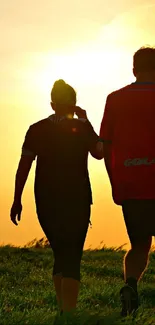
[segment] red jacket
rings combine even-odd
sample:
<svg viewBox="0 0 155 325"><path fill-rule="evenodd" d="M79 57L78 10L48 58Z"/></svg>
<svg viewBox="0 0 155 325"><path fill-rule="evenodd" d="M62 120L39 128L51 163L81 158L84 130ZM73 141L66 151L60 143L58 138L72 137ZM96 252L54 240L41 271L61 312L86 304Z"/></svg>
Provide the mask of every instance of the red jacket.
<svg viewBox="0 0 155 325"><path fill-rule="evenodd" d="M110 177L112 186L113 198L116 204L121 205L124 200L131 199L155 199L155 84L147 83L132 83L132 84L112 93L108 96L101 126L100 133L100 137L106 140L111 140L110 151Z"/></svg>

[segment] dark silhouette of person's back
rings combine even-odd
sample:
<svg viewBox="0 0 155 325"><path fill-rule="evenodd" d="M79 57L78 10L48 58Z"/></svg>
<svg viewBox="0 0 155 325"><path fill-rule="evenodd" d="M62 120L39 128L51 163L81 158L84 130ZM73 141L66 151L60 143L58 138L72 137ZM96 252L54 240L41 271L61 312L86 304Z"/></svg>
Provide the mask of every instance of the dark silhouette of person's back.
<svg viewBox="0 0 155 325"><path fill-rule="evenodd" d="M11 219L17 226L16 215L19 222L22 208L21 199L24 186L33 160L37 157L37 162L35 178L35 198L37 214L40 224L48 239L53 250L54 256L53 279L56 291L57 299L60 308L62 312L69 311L76 307L80 281L80 266L83 248L90 220L90 215L92 200L92 196L87 163L88 155L89 151L96 159L103 159L103 146L94 130L87 118L85 111L76 106L76 94L73 88L67 84L61 79L54 84L51 94L51 105L56 113L30 126L26 134L22 150L22 155L17 172L16 179L14 202L11 211ZM79 119L73 118L75 112Z"/></svg>
<svg viewBox="0 0 155 325"><path fill-rule="evenodd" d="M136 81L131 84L108 95L100 132L100 136L112 142L105 145L105 162L108 174L111 182L113 198L115 203L122 206L123 213L127 230L131 244L131 249L126 255L124 261L124 277L126 285L120 290L122 306L122 317L137 310L138 306L138 300L137 283L141 277L145 269L148 262L148 256L151 246L152 236L155 236L155 139L155 129L154 125L155 111L155 48L140 48L134 55L133 60L133 71Z"/></svg>
<svg viewBox="0 0 155 325"><path fill-rule="evenodd" d="M36 173L36 183L35 185L36 195L50 195L54 200L59 199L63 200L70 196L70 200L78 201L84 197L88 199L90 203L92 203L90 183L89 180L87 164L88 156L88 148L90 148L92 142L95 138L93 133L89 132L90 126L87 121L84 122L77 119L63 119L58 123L53 123L52 117L43 120L31 126L31 129L27 135L25 142L23 146L28 148L35 152L38 157Z"/></svg>

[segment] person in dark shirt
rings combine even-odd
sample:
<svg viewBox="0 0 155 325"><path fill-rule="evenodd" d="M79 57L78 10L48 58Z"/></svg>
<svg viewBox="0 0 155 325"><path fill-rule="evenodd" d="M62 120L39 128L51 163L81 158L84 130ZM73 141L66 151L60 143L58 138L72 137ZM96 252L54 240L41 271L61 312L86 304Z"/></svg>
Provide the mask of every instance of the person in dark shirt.
<svg viewBox="0 0 155 325"><path fill-rule="evenodd" d="M17 171L16 178L14 200L11 210L11 220L17 226L17 220L20 221L22 208L21 200L23 189L27 179L33 160L37 159L35 178L35 198L37 215L41 226L52 247L54 256L53 278L58 304L62 313L71 311L75 309L79 290L80 278L80 266L84 244L90 220L90 215L92 200L92 195L87 164L88 155L89 151L96 159L103 159L103 143L94 131L92 126L87 118L86 112L76 105L76 91L62 80L59 80L54 83L51 94L51 106L56 113L30 126L26 134L22 149L22 154ZM74 118L75 113L78 118Z"/></svg>

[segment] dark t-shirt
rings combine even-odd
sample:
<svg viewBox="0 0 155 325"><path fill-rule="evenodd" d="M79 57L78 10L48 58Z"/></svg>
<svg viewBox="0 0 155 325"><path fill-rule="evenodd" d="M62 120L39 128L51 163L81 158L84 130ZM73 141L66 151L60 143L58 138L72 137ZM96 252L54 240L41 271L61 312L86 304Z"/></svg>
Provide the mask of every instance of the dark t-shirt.
<svg viewBox="0 0 155 325"><path fill-rule="evenodd" d="M65 118L55 123L55 120L51 120L49 117L30 126L27 132L23 146L23 151L26 153L31 153L35 156L37 156L37 162L35 180L35 194L36 204L38 205L41 200L49 200L60 203L65 201L79 202L79 201L92 203L92 195L88 171L87 164L89 150L99 139L97 135L94 131L88 120L69 119Z"/></svg>

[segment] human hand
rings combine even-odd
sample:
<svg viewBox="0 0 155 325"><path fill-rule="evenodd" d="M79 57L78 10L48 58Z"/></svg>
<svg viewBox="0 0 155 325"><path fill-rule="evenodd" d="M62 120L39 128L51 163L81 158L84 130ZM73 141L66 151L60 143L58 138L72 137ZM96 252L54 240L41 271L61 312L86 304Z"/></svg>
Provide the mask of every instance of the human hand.
<svg viewBox="0 0 155 325"><path fill-rule="evenodd" d="M78 106L77 107L76 105L75 110L76 108L75 113L78 117L78 118L82 118L87 119L87 115L86 111L81 108Z"/></svg>
<svg viewBox="0 0 155 325"><path fill-rule="evenodd" d="M22 205L20 201L18 202L16 202L14 201L12 206L10 214L11 220L15 225L18 225L17 220L20 221L21 219Z"/></svg>

